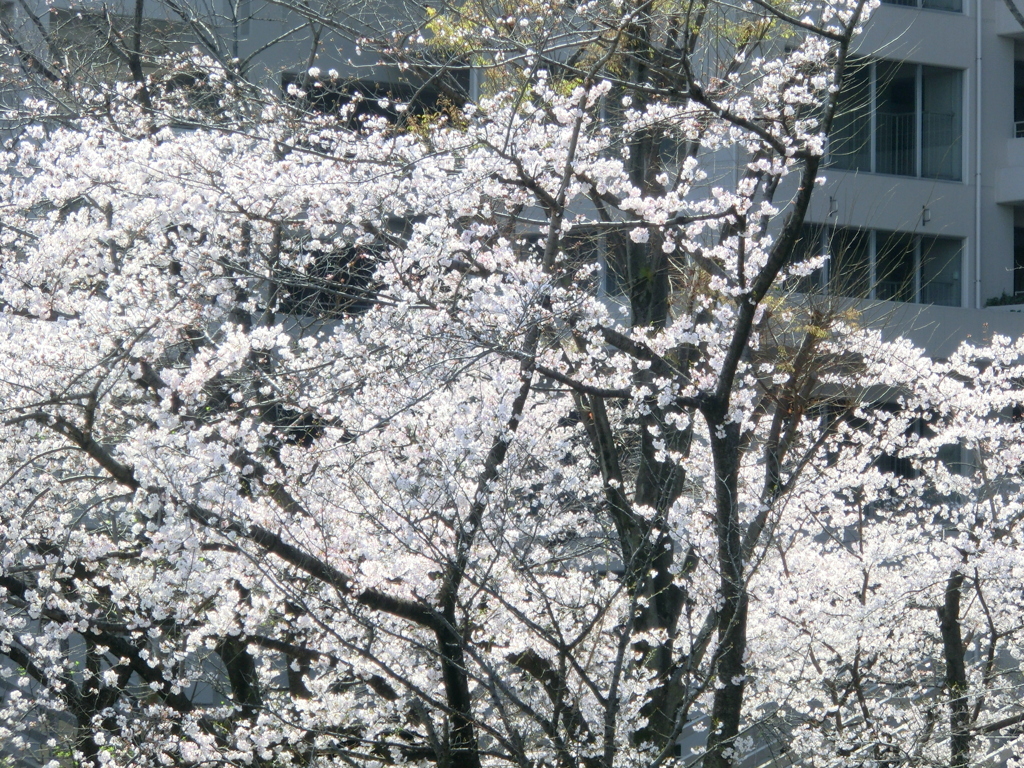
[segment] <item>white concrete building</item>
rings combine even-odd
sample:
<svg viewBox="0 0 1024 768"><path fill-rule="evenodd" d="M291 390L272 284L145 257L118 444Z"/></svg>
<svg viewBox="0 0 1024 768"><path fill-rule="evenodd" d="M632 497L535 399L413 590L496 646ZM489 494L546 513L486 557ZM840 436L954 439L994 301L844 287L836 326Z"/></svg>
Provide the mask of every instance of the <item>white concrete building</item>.
<svg viewBox="0 0 1024 768"><path fill-rule="evenodd" d="M891 328L906 331L939 357L949 352L954 344L969 336L980 340L995 333L1024 334L1024 310L1024 287L1024 30L1001 0L883 0L857 44L857 61L847 84L846 108L831 139L826 183L813 200L808 218L808 239L831 249L830 274L818 276L818 290L876 301L900 301L905 307L881 306L877 311Z"/></svg>

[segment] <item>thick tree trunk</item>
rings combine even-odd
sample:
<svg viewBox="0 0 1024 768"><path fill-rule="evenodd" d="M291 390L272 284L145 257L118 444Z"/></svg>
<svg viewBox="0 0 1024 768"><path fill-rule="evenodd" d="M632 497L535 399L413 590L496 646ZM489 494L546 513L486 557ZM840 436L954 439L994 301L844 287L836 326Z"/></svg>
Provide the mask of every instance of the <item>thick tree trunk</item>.
<svg viewBox="0 0 1024 768"><path fill-rule="evenodd" d="M481 763L472 713L472 703L461 638L455 630L456 622L455 612L451 610L444 613L448 626L438 630L437 636L441 657L441 667L447 701L451 709L451 725L449 747L450 768L480 768Z"/></svg>
<svg viewBox="0 0 1024 768"><path fill-rule="evenodd" d="M262 706L262 699L256 662L243 639L228 636L222 639L217 649L227 671L234 702L239 708L243 717L250 721L255 720Z"/></svg>
<svg viewBox="0 0 1024 768"><path fill-rule="evenodd" d="M720 574L721 607L717 619L718 643L712 662L715 690L712 709L712 729L709 735L704 764L706 768L730 768L732 751L739 730L745 682L745 660L748 598L744 575L738 498L739 444L740 440L739 425L735 423L721 424L719 418L709 418L711 442L716 474L716 533Z"/></svg>
<svg viewBox="0 0 1024 768"><path fill-rule="evenodd" d="M960 606L964 576L958 572L953 572L947 580L943 606L938 610L946 671L945 680L949 696L950 718L950 768L966 768L970 763L970 717L964 645L962 638L960 619Z"/></svg>

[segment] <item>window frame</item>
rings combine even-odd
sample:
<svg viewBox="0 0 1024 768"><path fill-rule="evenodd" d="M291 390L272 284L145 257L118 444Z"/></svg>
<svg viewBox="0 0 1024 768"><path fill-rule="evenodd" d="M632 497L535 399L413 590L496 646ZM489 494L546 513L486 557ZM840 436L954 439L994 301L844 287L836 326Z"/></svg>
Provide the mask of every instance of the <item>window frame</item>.
<svg viewBox="0 0 1024 768"><path fill-rule="evenodd" d="M868 173L905 178L914 178L965 184L966 151L965 130L966 111L964 107L964 70L953 67L944 67L918 63L882 59L858 60L854 59L850 66L867 69L867 167L859 166L856 160L846 165L845 158L856 158L857 152L833 152L839 134L846 130L845 126L834 130L829 139L829 148L826 156L828 165L836 170ZM911 66L914 70L914 98L913 173L909 174L879 169L882 164L880 159L879 82L879 65L894 68ZM957 74L959 87L958 100L959 125L953 127L959 129L956 133L956 142L959 146L959 156L955 162L956 173L947 176L934 173L925 175L926 148L925 143L925 70L934 70ZM852 120L849 131L853 137L863 130ZM849 106L850 112L861 109L854 104ZM847 88L854 87L851 83Z"/></svg>
<svg viewBox="0 0 1024 768"><path fill-rule="evenodd" d="M881 0L882 4L913 8L919 10L926 10L947 13L956 13L961 15L965 13L965 5L963 0L959 0L960 7L957 9L934 7L927 6L924 4L933 0Z"/></svg>
<svg viewBox="0 0 1024 768"><path fill-rule="evenodd" d="M817 246L807 245L799 258L826 253L830 255L823 268L804 278L797 290L804 292L815 292L833 296L876 301L892 301L930 306L945 306L962 309L965 305L964 259L965 255L965 239L940 235L872 229L863 229L808 222L804 226L803 239L808 231L816 231L818 236ZM958 293L955 304L945 304L923 301L926 285L923 281L923 266L927 252L922 250L922 244L928 239L943 240L958 244ZM881 296L879 289L881 282L878 273L880 252L884 252L885 243L896 238L913 238L912 298L908 300ZM841 232L844 240L852 242L856 238L867 236L867 289L863 295L851 295L833 291L834 279L830 269L837 261L831 250Z"/></svg>

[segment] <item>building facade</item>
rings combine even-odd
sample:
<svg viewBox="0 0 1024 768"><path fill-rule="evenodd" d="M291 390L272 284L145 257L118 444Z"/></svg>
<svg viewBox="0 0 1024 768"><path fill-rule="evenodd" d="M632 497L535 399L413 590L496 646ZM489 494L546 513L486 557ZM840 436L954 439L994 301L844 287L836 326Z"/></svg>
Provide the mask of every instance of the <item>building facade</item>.
<svg viewBox="0 0 1024 768"><path fill-rule="evenodd" d="M1024 328L1024 256L1024 31L1002 0L883 0L859 41L846 86L843 109L830 142L826 181L810 206L806 239L811 250L828 249L831 263L811 288L866 300L893 331L905 332L938 356L944 356L966 337L981 340L993 333L1020 335Z"/></svg>

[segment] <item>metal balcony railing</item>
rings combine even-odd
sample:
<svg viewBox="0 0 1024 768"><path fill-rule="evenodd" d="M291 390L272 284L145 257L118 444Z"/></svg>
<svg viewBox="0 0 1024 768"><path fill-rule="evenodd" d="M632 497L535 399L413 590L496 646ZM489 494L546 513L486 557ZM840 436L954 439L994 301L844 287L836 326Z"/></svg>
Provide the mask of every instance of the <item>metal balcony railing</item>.
<svg viewBox="0 0 1024 768"><path fill-rule="evenodd" d="M918 174L918 137L917 114L912 112L892 112L878 111L877 116L877 170L882 173L913 176ZM960 134L958 113L926 111L921 113L920 137L922 174L931 177L953 177L958 175Z"/></svg>
<svg viewBox="0 0 1024 768"><path fill-rule="evenodd" d="M917 145L916 115L912 112L902 113L880 111L876 114L877 136L876 134L877 170L882 173L901 175L917 175L916 163Z"/></svg>
<svg viewBox="0 0 1024 768"><path fill-rule="evenodd" d="M875 290L876 296L879 300L883 300L907 302L912 302L914 299L913 285L904 280L879 280L876 284Z"/></svg>
<svg viewBox="0 0 1024 768"><path fill-rule="evenodd" d="M926 177L934 178L957 179L961 178L961 127L959 114L951 112L936 112L924 111L922 115L921 129L922 151L921 174Z"/></svg>
<svg viewBox="0 0 1024 768"><path fill-rule="evenodd" d="M921 286L920 295L915 297L913 287L910 282L903 280L883 280L876 283L875 293L878 299L895 301L914 302L944 306L960 306L961 301L959 281L941 281L933 280Z"/></svg>
<svg viewBox="0 0 1024 768"><path fill-rule="evenodd" d="M934 280L921 286L921 303L945 306L960 306L961 300L961 289L958 281L940 281Z"/></svg>

